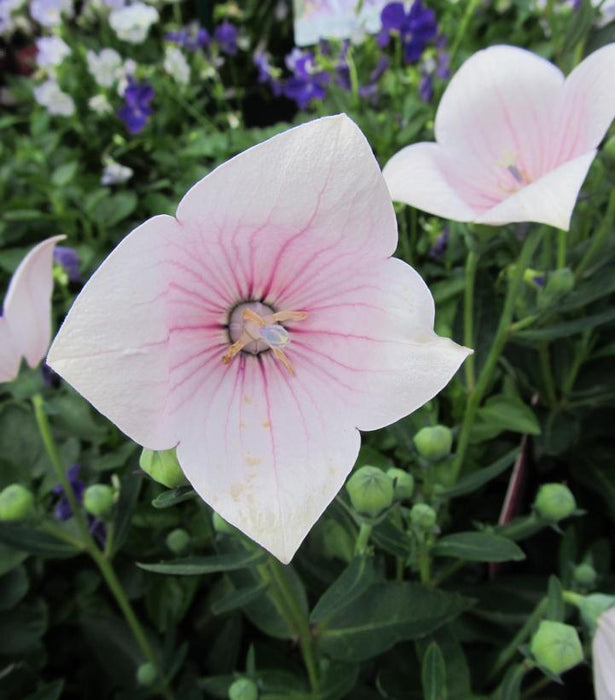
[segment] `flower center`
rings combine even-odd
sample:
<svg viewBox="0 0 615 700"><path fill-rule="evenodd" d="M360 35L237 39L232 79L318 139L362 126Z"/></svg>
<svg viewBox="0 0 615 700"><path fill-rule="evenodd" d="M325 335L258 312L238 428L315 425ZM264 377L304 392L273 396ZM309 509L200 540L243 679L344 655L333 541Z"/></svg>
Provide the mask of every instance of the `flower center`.
<svg viewBox="0 0 615 700"><path fill-rule="evenodd" d="M505 170L504 180L498 183L500 188L508 193L513 193L526 186L532 183L532 179L525 168L521 164L517 154L506 151L502 159L497 163Z"/></svg>
<svg viewBox="0 0 615 700"><path fill-rule="evenodd" d="M286 321L299 321L307 318L307 313L300 311L276 311L271 307L261 302L254 301L239 304L232 310L228 325L231 344L222 357L223 364L229 364L238 353L243 352L256 355L268 350L272 351L275 358L281 361L290 373L294 375L294 369L282 349L291 342L290 335L287 329L281 324Z"/></svg>

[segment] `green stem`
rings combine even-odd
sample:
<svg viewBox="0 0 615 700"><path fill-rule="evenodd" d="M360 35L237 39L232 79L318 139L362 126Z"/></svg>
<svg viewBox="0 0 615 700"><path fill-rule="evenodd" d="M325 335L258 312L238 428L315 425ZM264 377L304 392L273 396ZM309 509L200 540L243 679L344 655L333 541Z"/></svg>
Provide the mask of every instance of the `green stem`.
<svg viewBox="0 0 615 700"><path fill-rule="evenodd" d="M562 592L562 597L565 602L575 606L575 607L579 607L585 598L584 596L573 591L566 590Z"/></svg>
<svg viewBox="0 0 615 700"><path fill-rule="evenodd" d="M478 259L478 254L473 250L469 250L466 262L465 277L464 300L464 345L471 349L474 345L473 315L474 301L474 293ZM464 365L466 381L466 387L469 394L473 392L475 388L475 368L474 355L472 354L466 358Z"/></svg>
<svg viewBox="0 0 615 700"><path fill-rule="evenodd" d="M550 358L548 342L545 341L540 344L539 355L541 371L545 387L545 391L548 405L551 407L557 406L557 398Z"/></svg>
<svg viewBox="0 0 615 700"><path fill-rule="evenodd" d="M359 88L359 79L357 70L352 53L352 49L349 49L346 55L346 62L348 66L351 86L352 101L354 107L358 107L360 103Z"/></svg>
<svg viewBox="0 0 615 700"><path fill-rule="evenodd" d="M319 689L319 680L315 656L313 640L309 622L292 590L288 584L286 577L281 569L281 565L274 559L270 557L265 567L274 586L279 596L281 611L299 638L300 645L311 688L314 693Z"/></svg>
<svg viewBox="0 0 615 700"><path fill-rule="evenodd" d="M475 11L481 3L481 0L469 0L466 10L463 16L453 44L449 54L450 65L452 65L457 52L462 41L466 35L467 29L470 22Z"/></svg>
<svg viewBox="0 0 615 700"><path fill-rule="evenodd" d="M538 604L519 631L513 638L509 644L502 650L496 659L495 663L489 676L489 680L493 680L498 674L509 662L513 658L519 647L529 636L537 625L545 610L548 602L544 597Z"/></svg>
<svg viewBox="0 0 615 700"><path fill-rule="evenodd" d="M454 483L458 478L462 468L469 442L471 432L477 411L483 398L491 383L500 357L509 334L516 300L523 281L524 273L530 262L538 244L543 230L536 228L531 230L524 242L509 285L498 327L488 356L479 376L474 390L468 399L459 436L457 451L451 469Z"/></svg>
<svg viewBox="0 0 615 700"><path fill-rule="evenodd" d="M556 269L561 269L566 267L567 238L567 232L561 229L557 229L557 262Z"/></svg>
<svg viewBox="0 0 615 700"><path fill-rule="evenodd" d="M418 560L419 574L421 583L428 586L432 586L431 577L431 560L428 543L424 539L420 539L418 546Z"/></svg>
<svg viewBox="0 0 615 700"><path fill-rule="evenodd" d="M601 248L605 240L612 231L615 214L615 189L613 189L609 199L606 213L589 247L580 262L575 272L575 276L576 282L580 280L583 274Z"/></svg>
<svg viewBox="0 0 615 700"><path fill-rule="evenodd" d="M72 485L67 477L51 431L45 410L42 396L37 394L32 399L37 425L45 448L68 501L81 533L82 539L79 543L80 548L84 548L97 565L111 592L114 597L146 659L156 667L158 677L165 685L164 696L170 698L174 697L167 685L161 665L148 640L130 604L110 562L99 549L90 532L83 512L79 505ZM76 541L71 537L60 531L52 525L47 525L46 529L59 538L76 545Z"/></svg>
<svg viewBox="0 0 615 700"><path fill-rule="evenodd" d="M367 550L368 543L372 532L373 526L369 524L365 523L361 523L358 535L355 546L355 554L358 555L365 554Z"/></svg>

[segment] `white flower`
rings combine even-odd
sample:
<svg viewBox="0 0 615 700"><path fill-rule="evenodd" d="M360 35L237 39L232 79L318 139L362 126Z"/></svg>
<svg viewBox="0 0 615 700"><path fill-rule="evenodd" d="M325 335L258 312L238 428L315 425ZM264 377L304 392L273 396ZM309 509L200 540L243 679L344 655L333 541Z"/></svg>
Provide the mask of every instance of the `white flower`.
<svg viewBox="0 0 615 700"><path fill-rule="evenodd" d="M179 84L188 84L190 76L190 67L180 49L174 46L167 46L165 51L164 68L168 74L172 76Z"/></svg>
<svg viewBox="0 0 615 700"><path fill-rule="evenodd" d="M72 52L70 48L61 38L54 36L49 37L42 37L36 40L37 52L37 64L41 67L46 68L60 65L64 59Z"/></svg>
<svg viewBox="0 0 615 700"><path fill-rule="evenodd" d="M598 617L598 623L592 646L594 673L594 683L596 700L615 700L615 607L612 607Z"/></svg>
<svg viewBox="0 0 615 700"><path fill-rule="evenodd" d="M73 15L73 9L72 0L33 0L30 4L30 13L33 19L43 26L48 27L53 27L61 24L62 19L62 15L69 17Z"/></svg>
<svg viewBox="0 0 615 700"><path fill-rule="evenodd" d="M110 87L119 80L122 74L122 59L118 52L110 48L104 48L97 54L89 49L86 53L86 58L88 69L90 73L98 85L102 87Z"/></svg>
<svg viewBox="0 0 615 700"><path fill-rule="evenodd" d="M119 39L132 43L140 43L144 41L152 24L158 21L159 17L158 11L152 7L140 2L136 2L129 6L114 10L110 13L109 22Z"/></svg>
<svg viewBox="0 0 615 700"><path fill-rule="evenodd" d="M102 185L110 185L123 184L131 178L134 172L130 167L124 166L111 159L109 159L106 164L100 181Z"/></svg>
<svg viewBox="0 0 615 700"><path fill-rule="evenodd" d="M112 112L112 108L107 98L104 94L97 94L89 99L88 104L91 110L100 115L106 114Z"/></svg>
<svg viewBox="0 0 615 700"><path fill-rule="evenodd" d="M117 90L118 96L123 96L126 89L129 83L129 78L135 75L137 68L137 63L132 59L127 59L124 63L119 72L119 77Z"/></svg>
<svg viewBox="0 0 615 700"><path fill-rule="evenodd" d="M26 19L21 17L13 17L12 14L24 4L25 0L0 0L0 36L8 36L18 28L19 20Z"/></svg>
<svg viewBox="0 0 615 700"><path fill-rule="evenodd" d="M49 113L53 115L70 116L75 113L75 105L71 96L63 92L58 83L54 80L48 80L34 88L34 96L37 102L46 108Z"/></svg>

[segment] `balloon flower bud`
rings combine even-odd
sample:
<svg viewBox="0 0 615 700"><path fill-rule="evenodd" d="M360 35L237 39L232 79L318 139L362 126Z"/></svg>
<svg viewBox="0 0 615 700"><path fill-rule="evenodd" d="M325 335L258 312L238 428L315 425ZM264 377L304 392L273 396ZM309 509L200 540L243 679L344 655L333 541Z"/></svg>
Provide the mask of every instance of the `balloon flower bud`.
<svg viewBox="0 0 615 700"><path fill-rule="evenodd" d="M611 608L615 607L615 596L598 593L593 594L581 597L581 600L576 603L578 607L583 621L591 631L595 630L597 625L598 619L602 614Z"/></svg>
<svg viewBox="0 0 615 700"><path fill-rule="evenodd" d="M186 552L190 544L191 538L188 532L181 528L176 528L169 533L166 538L166 544L170 551L176 554L180 555Z"/></svg>
<svg viewBox="0 0 615 700"><path fill-rule="evenodd" d="M570 268L562 268L549 273L543 292L539 295L538 300L539 308L543 309L548 307L558 299L573 290L575 281L574 274Z"/></svg>
<svg viewBox="0 0 615 700"><path fill-rule="evenodd" d="M531 640L530 649L537 663L546 670L551 673L558 675L570 669L582 661L584 657L580 640L576 629L570 625L558 622L543 620Z"/></svg>
<svg viewBox="0 0 615 700"><path fill-rule="evenodd" d="M539 515L548 520L556 522L572 515L576 509L576 502L574 497L570 490L565 485L557 483L549 483L541 486L535 499L534 506Z"/></svg>
<svg viewBox="0 0 615 700"><path fill-rule="evenodd" d="M219 533L227 534L231 534L237 531L234 527L221 517L218 513L214 511L212 517L212 524L215 531Z"/></svg>
<svg viewBox="0 0 615 700"><path fill-rule="evenodd" d="M138 667L136 676L138 685L142 687L148 687L152 685L155 681L157 676L157 672L155 666L150 662L145 662Z"/></svg>
<svg viewBox="0 0 615 700"><path fill-rule="evenodd" d="M423 428L416 433L413 440L416 448L421 456L430 461L438 461L448 456L451 452L453 439L452 431L447 427L440 425Z"/></svg>
<svg viewBox="0 0 615 700"><path fill-rule="evenodd" d="M597 572L591 564L587 563L582 563L575 567L573 574L576 583L585 588L590 588L595 584L597 577Z"/></svg>
<svg viewBox="0 0 615 700"><path fill-rule="evenodd" d="M228 691L228 696L229 700L257 700L258 696L258 689L256 683L250 679L246 678L241 678L232 683Z"/></svg>
<svg viewBox="0 0 615 700"><path fill-rule="evenodd" d="M396 468L389 468L386 473L393 481L394 487L394 497L398 500L406 500L411 498L414 490L414 479L412 475L402 469Z"/></svg>
<svg viewBox="0 0 615 700"><path fill-rule="evenodd" d="M394 493L393 480L381 469L371 466L363 466L352 475L346 484L346 489L353 507L358 513L370 517L375 517L392 504Z"/></svg>
<svg viewBox="0 0 615 700"><path fill-rule="evenodd" d="M112 508L114 503L114 491L109 485L103 484L95 484L86 488L83 497L83 504L86 511L97 518L103 518L108 515Z"/></svg>
<svg viewBox="0 0 615 700"><path fill-rule="evenodd" d="M413 526L419 529L427 532L433 530L437 521L437 516L435 510L427 504L421 503L417 503L412 508L410 512L410 520Z"/></svg>
<svg viewBox="0 0 615 700"><path fill-rule="evenodd" d="M11 484L0 491L0 521L18 521L27 519L35 515L35 511L34 496L30 490L19 484Z"/></svg>
<svg viewBox="0 0 615 700"><path fill-rule="evenodd" d="M171 489L188 483L181 469L176 456L175 449L160 451L154 451L144 448L141 455L139 463L142 470L146 472L153 480Z"/></svg>

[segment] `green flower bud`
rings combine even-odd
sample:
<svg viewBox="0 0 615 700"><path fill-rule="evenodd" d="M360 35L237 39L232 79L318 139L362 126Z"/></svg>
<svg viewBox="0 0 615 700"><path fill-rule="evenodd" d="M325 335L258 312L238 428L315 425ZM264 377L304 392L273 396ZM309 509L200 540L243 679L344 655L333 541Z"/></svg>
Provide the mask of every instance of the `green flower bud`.
<svg viewBox="0 0 615 700"><path fill-rule="evenodd" d="M97 518L104 518L110 511L114 503L114 491L109 485L103 484L95 484L86 488L83 497L83 504L86 511Z"/></svg>
<svg viewBox="0 0 615 700"><path fill-rule="evenodd" d="M181 528L176 528L169 533L166 538L166 544L170 551L179 555L183 554L189 547L191 539L190 534L185 530Z"/></svg>
<svg viewBox="0 0 615 700"><path fill-rule="evenodd" d="M227 534L231 534L236 532L236 528L235 528L225 520L216 512L214 510L212 517L212 524L215 531L219 533Z"/></svg>
<svg viewBox="0 0 615 700"><path fill-rule="evenodd" d="M602 613L615 606L615 596L599 593L595 593L590 595L582 597L577 604L583 621L592 632L596 628L598 619Z"/></svg>
<svg viewBox="0 0 615 700"><path fill-rule="evenodd" d="M232 683L228 691L228 696L229 700L257 700L258 696L258 688L255 682L247 678L241 678Z"/></svg>
<svg viewBox="0 0 615 700"><path fill-rule="evenodd" d="M546 308L558 299L573 290L575 281L574 274L570 268L562 268L551 272L548 275L544 289L538 298L538 306L542 309Z"/></svg>
<svg viewBox="0 0 615 700"><path fill-rule="evenodd" d="M27 519L35 515L35 509L34 496L30 490L20 484L11 484L3 489L0 493L0 521L18 521Z"/></svg>
<svg viewBox="0 0 615 700"><path fill-rule="evenodd" d="M587 563L582 563L575 567L573 575L576 583L586 588L592 587L595 583L597 578L597 572L591 564Z"/></svg>
<svg viewBox="0 0 615 700"><path fill-rule="evenodd" d="M394 492L393 481L386 473L377 467L369 466L363 466L356 471L346 483L346 489L353 507L358 513L370 517L375 517L392 504Z"/></svg>
<svg viewBox="0 0 615 700"><path fill-rule="evenodd" d="M543 619L531 640L530 649L537 663L546 670L551 673L558 675L570 669L582 661L584 657L580 640L576 629L570 625Z"/></svg>
<svg viewBox="0 0 615 700"><path fill-rule="evenodd" d="M319 529L322 537L322 543L321 550L323 555L327 558L338 558L348 563L351 561L354 555L354 540L348 531L338 522L332 519L324 519Z"/></svg>
<svg viewBox="0 0 615 700"><path fill-rule="evenodd" d="M543 484L538 491L534 504L535 510L544 518L556 522L570 516L576 509L576 502L573 495L566 485L556 483Z"/></svg>
<svg viewBox="0 0 615 700"><path fill-rule="evenodd" d="M145 662L138 667L136 675L138 685L144 687L149 687L156 681L157 673L155 666L150 662Z"/></svg>
<svg viewBox="0 0 615 700"><path fill-rule="evenodd" d="M431 531L435 527L437 520L437 515L434 509L429 505L422 503L417 503L412 508L410 512L410 520L413 526L425 531Z"/></svg>
<svg viewBox="0 0 615 700"><path fill-rule="evenodd" d="M414 479L412 475L402 469L396 468L389 468L386 473L393 481L394 485L394 497L398 500L405 500L411 498L414 490Z"/></svg>
<svg viewBox="0 0 615 700"><path fill-rule="evenodd" d="M453 438L452 431L447 427L440 425L423 428L416 433L413 439L414 445L421 456L430 461L438 461L446 457L450 454L452 448Z"/></svg>
<svg viewBox="0 0 615 700"><path fill-rule="evenodd" d="M175 449L160 451L154 451L144 448L141 455L139 463L142 470L146 472L153 480L171 489L188 483L177 460Z"/></svg>

